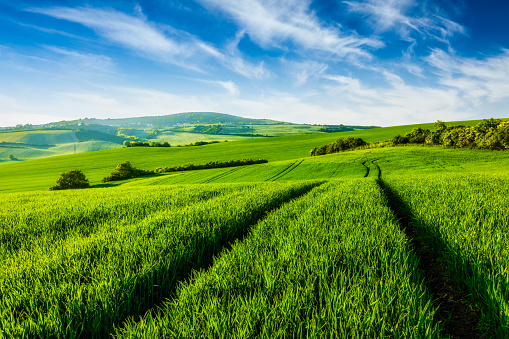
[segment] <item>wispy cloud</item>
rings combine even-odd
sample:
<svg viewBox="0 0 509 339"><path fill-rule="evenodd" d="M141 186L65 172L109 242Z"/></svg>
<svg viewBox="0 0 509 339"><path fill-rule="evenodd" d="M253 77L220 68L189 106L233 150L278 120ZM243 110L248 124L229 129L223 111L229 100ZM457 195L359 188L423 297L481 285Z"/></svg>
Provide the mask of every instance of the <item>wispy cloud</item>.
<svg viewBox="0 0 509 339"><path fill-rule="evenodd" d="M439 49L434 49L426 59L429 64L436 68L440 84L460 90L464 98L477 105L486 100L490 102L496 102L509 97L509 55L509 50L503 49L501 54L480 59L459 57Z"/></svg>
<svg viewBox="0 0 509 339"><path fill-rule="evenodd" d="M60 47L54 46L43 46L48 50L52 52L62 56L68 59L71 66L77 68L77 66L81 69L85 68L103 72L113 72L115 65L111 58L106 56L88 53L83 53L76 51Z"/></svg>
<svg viewBox="0 0 509 339"><path fill-rule="evenodd" d="M291 76L294 80L294 85L298 87L306 84L309 78L317 79L327 70L328 66L327 64L314 61L310 60L302 61L288 61L283 59L282 62L283 68L288 70Z"/></svg>
<svg viewBox="0 0 509 339"><path fill-rule="evenodd" d="M389 86L374 87L367 85L357 78L338 75L328 75L323 77L334 82L324 87L329 96L333 96L345 107L355 110L369 121L375 121L382 126L422 122L429 122L439 119L465 118L465 111L467 106L456 89L442 89L425 86L409 85L398 76L387 71L383 72Z"/></svg>
<svg viewBox="0 0 509 339"><path fill-rule="evenodd" d="M436 12L432 14L426 7L426 2L422 2L415 0L368 0L364 1L344 1L351 12L361 14L368 17L368 21L377 33L381 33L389 31L394 31L398 33L403 40L413 41L415 34L422 36L427 36L432 37L445 43L448 43L448 39L455 34L465 34L465 30L463 26L448 19Z"/></svg>
<svg viewBox="0 0 509 339"><path fill-rule="evenodd" d="M204 72L201 66L207 59L213 58L222 66L246 77L255 78L263 77L266 73L262 64L254 65L247 62L237 55L232 55L223 53L215 47L184 31L179 30L167 25L158 25L149 21L141 12L141 8L137 7L137 15L130 15L111 9L103 9L87 7L70 8L64 7L55 7L51 8L34 8L29 11L81 24L93 30L109 43L114 43L133 51L144 57L161 62L174 64L179 66L197 71Z"/></svg>
<svg viewBox="0 0 509 339"><path fill-rule="evenodd" d="M382 43L375 39L359 37L355 34L341 32L338 27L323 24L310 8L310 0L288 0L284 1L262 0L246 0L242 1L232 0L197 0L203 4L215 8L229 14L238 25L242 31L249 35L252 40L263 48L271 48L286 49L285 44L291 42L301 48L330 53L337 56L343 57L351 54L365 56L370 56L364 48L383 47Z"/></svg>

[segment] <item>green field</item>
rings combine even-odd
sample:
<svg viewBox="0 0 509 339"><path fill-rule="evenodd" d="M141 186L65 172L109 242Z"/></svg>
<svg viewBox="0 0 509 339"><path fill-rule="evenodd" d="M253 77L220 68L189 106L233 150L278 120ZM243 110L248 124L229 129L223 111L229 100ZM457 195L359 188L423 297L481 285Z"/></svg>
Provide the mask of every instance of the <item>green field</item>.
<svg viewBox="0 0 509 339"><path fill-rule="evenodd" d="M288 337L367 338L462 338L468 333L487 338L509 338L509 214L509 152L424 146L406 146L375 148L311 157L309 149L352 135L374 143L411 131L414 125L335 133L308 134L238 140L195 147L130 147L75 154L73 144L60 144L70 154L27 161L5 161L0 170L0 337L65 338L123 337L130 338L284 338ZM107 183L100 183L120 162L129 161L137 168L147 170L189 163L197 164L242 159L268 159L266 164L166 173ZM50 191L60 173L73 169L81 169L93 187L84 190ZM426 261L442 269L439 279L430 276L430 270L422 263ZM436 293L437 281L443 281L455 294ZM449 299L465 306L448 310ZM437 258L426 258L425 251Z"/></svg>

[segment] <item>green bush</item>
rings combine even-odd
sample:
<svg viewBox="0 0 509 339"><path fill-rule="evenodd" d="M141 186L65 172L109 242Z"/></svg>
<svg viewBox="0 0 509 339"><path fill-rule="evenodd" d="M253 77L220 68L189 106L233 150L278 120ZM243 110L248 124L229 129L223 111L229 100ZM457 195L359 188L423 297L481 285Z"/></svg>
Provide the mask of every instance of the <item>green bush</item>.
<svg viewBox="0 0 509 339"><path fill-rule="evenodd" d="M70 170L66 172L61 173L56 182L56 186L51 187L50 190L78 189L90 187L89 182L81 170L75 169L77 170Z"/></svg>
<svg viewBox="0 0 509 339"><path fill-rule="evenodd" d="M115 181L126 179L152 174L155 172L138 169L132 166L132 165L129 161L125 161L117 165L117 166L110 175L102 179L102 182Z"/></svg>

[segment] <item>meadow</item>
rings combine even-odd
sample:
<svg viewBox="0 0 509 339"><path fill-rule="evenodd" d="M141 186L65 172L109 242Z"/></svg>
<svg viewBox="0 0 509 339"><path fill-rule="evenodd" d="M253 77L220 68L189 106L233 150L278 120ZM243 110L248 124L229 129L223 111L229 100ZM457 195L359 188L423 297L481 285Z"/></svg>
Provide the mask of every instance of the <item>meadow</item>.
<svg viewBox="0 0 509 339"><path fill-rule="evenodd" d="M249 139L196 147L146 148L123 148L4 164L0 168L0 334L5 337L37 337L216 338L286 337L377 338L464 338L466 332L471 337L509 337L509 241L508 236L509 152L421 146L383 147L310 157L310 149L350 134L370 142L386 140L412 130L412 125L368 130ZM268 159L266 164L159 174L103 184L99 182L121 162L129 161L138 169L242 159ZM461 324L461 308L449 317L443 315L446 306L426 268L419 246L430 249L436 257L431 265L443 267L442 279L457 293L446 298L456 298L472 312L474 321ZM75 168L83 170L93 188L78 190L48 191L60 173Z"/></svg>

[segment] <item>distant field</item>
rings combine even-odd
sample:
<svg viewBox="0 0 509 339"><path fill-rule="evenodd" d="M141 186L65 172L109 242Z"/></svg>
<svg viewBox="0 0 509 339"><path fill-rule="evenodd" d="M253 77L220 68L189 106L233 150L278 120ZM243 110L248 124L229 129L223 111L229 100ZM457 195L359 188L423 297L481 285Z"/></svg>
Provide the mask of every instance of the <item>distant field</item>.
<svg viewBox="0 0 509 339"><path fill-rule="evenodd" d="M76 144L67 142L53 147L65 155L27 161L6 161L0 168L0 317L0 335L7 337L115 337L119 338L200 337L255 337L424 338L509 337L509 216L509 152L432 146L403 146L366 149L313 157L308 156L310 149L352 135L370 142L387 140L398 134L405 134L419 124L330 134L308 134L238 140L194 147L135 147L99 150L107 145L92 141ZM145 169L241 159L268 159L265 164L158 174L102 184L101 180L123 161L130 161L136 168ZM61 172L80 168L90 181L92 188L80 190L48 191ZM36 150L42 154L51 150L42 146ZM3 149L0 158L13 148ZM477 125L475 121L460 124Z"/></svg>
<svg viewBox="0 0 509 339"><path fill-rule="evenodd" d="M151 141L161 142L167 142L173 146L181 145L181 146L193 143L199 141L218 141L222 142L226 140L230 141L239 140L243 140L251 137L236 136L230 135L215 135L195 133L165 131L158 135L156 139L151 139Z"/></svg>
<svg viewBox="0 0 509 339"><path fill-rule="evenodd" d="M77 138L73 134L72 130L34 130L36 131L4 132L0 132L0 141L21 143L37 145L50 145L68 143L77 142Z"/></svg>
<svg viewBox="0 0 509 339"><path fill-rule="evenodd" d="M309 151L312 147L319 146L350 135L361 137L368 142L386 140L395 135L411 131L414 125L409 125L351 132L325 134L297 135L269 138L258 138L193 147L148 148L144 147L121 148L87 153L73 154L72 144L61 150L71 154L62 156L35 160L27 162L5 162L0 167L0 192L19 191L46 189L54 184L59 173L78 168L84 172L92 184L98 185L101 179L109 174L118 163L129 160L135 167L143 169L152 169L188 163L203 163L211 161L224 161L247 158L256 159L264 158L271 162L300 159L305 158L309 160ZM359 158L355 162L362 162L362 158L387 159L385 174L389 174L393 171L399 173L413 172L417 170L430 172L430 168L434 169L451 170L463 163L473 170L490 167L493 163L501 165L496 168L503 168L507 162L506 153L483 151L458 150L433 147L420 147L412 146L349 152L323 157L335 159ZM94 145L104 147L92 141L84 144L93 149ZM9 155L4 153L5 159Z"/></svg>

